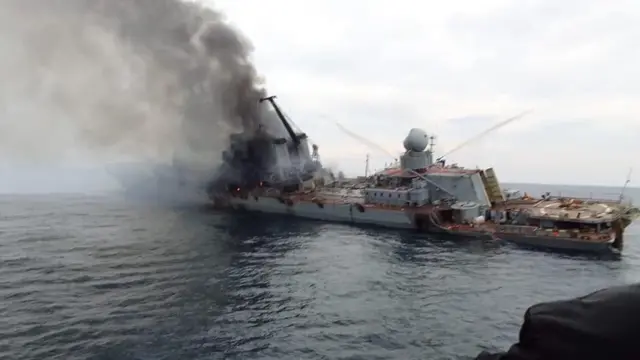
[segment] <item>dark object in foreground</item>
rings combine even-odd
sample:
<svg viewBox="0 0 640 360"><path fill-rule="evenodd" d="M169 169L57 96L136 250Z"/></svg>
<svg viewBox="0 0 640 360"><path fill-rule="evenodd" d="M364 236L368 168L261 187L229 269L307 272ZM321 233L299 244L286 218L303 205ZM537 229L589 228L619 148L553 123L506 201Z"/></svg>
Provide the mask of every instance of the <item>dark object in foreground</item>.
<svg viewBox="0 0 640 360"><path fill-rule="evenodd" d="M526 311L524 321L519 334L519 342L511 347L506 353L492 354L483 352L475 360L567 360L571 359L588 360L594 359L611 360L640 360L640 342L637 337L640 333L640 284L607 288L575 299L535 304Z"/></svg>

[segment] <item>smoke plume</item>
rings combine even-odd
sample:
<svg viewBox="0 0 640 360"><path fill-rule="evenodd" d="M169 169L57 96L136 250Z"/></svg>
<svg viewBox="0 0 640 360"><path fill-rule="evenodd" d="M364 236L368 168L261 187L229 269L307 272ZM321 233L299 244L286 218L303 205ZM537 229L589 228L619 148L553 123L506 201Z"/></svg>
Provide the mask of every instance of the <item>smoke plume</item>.
<svg viewBox="0 0 640 360"><path fill-rule="evenodd" d="M27 161L66 162L80 160L107 161L119 158L165 161L177 157L186 162L212 168L221 163L221 152L229 146L229 135L238 132L253 133L261 123L272 133L282 134L282 125L258 101L264 94L263 83L251 61L252 45L242 34L227 23L222 14L194 3L175 0L5 0L0 3L0 124L0 157Z"/></svg>

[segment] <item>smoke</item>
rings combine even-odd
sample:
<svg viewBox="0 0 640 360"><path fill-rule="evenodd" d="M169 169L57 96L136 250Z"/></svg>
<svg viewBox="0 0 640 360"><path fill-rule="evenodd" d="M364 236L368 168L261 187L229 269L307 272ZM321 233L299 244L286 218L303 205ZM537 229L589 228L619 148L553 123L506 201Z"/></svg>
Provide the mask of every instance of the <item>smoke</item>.
<svg viewBox="0 0 640 360"><path fill-rule="evenodd" d="M192 165L213 169L222 163L221 153L229 146L229 134L240 132L252 134L262 125L271 133L281 136L284 130L277 120L258 100L265 95L263 83L251 61L252 45L242 34L227 23L222 14L194 3L175 0L3 0L0 4L0 158L5 160L56 163L82 161L96 162L123 159L170 161L175 158Z"/></svg>

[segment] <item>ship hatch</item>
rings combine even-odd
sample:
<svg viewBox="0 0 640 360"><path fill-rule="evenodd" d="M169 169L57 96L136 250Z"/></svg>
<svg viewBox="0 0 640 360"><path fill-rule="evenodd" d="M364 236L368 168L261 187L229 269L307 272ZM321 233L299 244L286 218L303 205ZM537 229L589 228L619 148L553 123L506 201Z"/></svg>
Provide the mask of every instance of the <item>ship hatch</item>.
<svg viewBox="0 0 640 360"><path fill-rule="evenodd" d="M454 222L454 213L453 209L448 209L444 210L440 210L439 213L439 217L441 222L444 223L450 223Z"/></svg>

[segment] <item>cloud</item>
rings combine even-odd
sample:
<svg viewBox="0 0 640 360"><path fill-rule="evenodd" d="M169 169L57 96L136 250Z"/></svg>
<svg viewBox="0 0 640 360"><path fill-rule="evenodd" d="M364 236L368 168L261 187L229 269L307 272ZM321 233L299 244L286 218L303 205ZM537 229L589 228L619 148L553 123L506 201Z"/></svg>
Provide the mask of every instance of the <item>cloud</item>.
<svg viewBox="0 0 640 360"><path fill-rule="evenodd" d="M569 0L560 2L548 0L516 2L506 0L429 2L373 0L302 2L290 0L273 0L266 4L257 0L220 0L208 3L225 11L230 21L243 30L254 43L257 67L265 76L271 92L277 95L294 120L318 142L325 157L353 159L348 172L362 172L363 155L369 151L376 163L384 163L385 158L343 134L333 125L336 121L390 150L402 151L401 142L410 127L421 127L438 137L437 152L443 153L495 123L528 109L534 109L534 113L451 155L450 160L468 166L494 166L503 181L554 183L621 184L630 165L640 169L640 143L634 140L640 135L640 53L634 43L640 36L640 3L632 1Z"/></svg>

